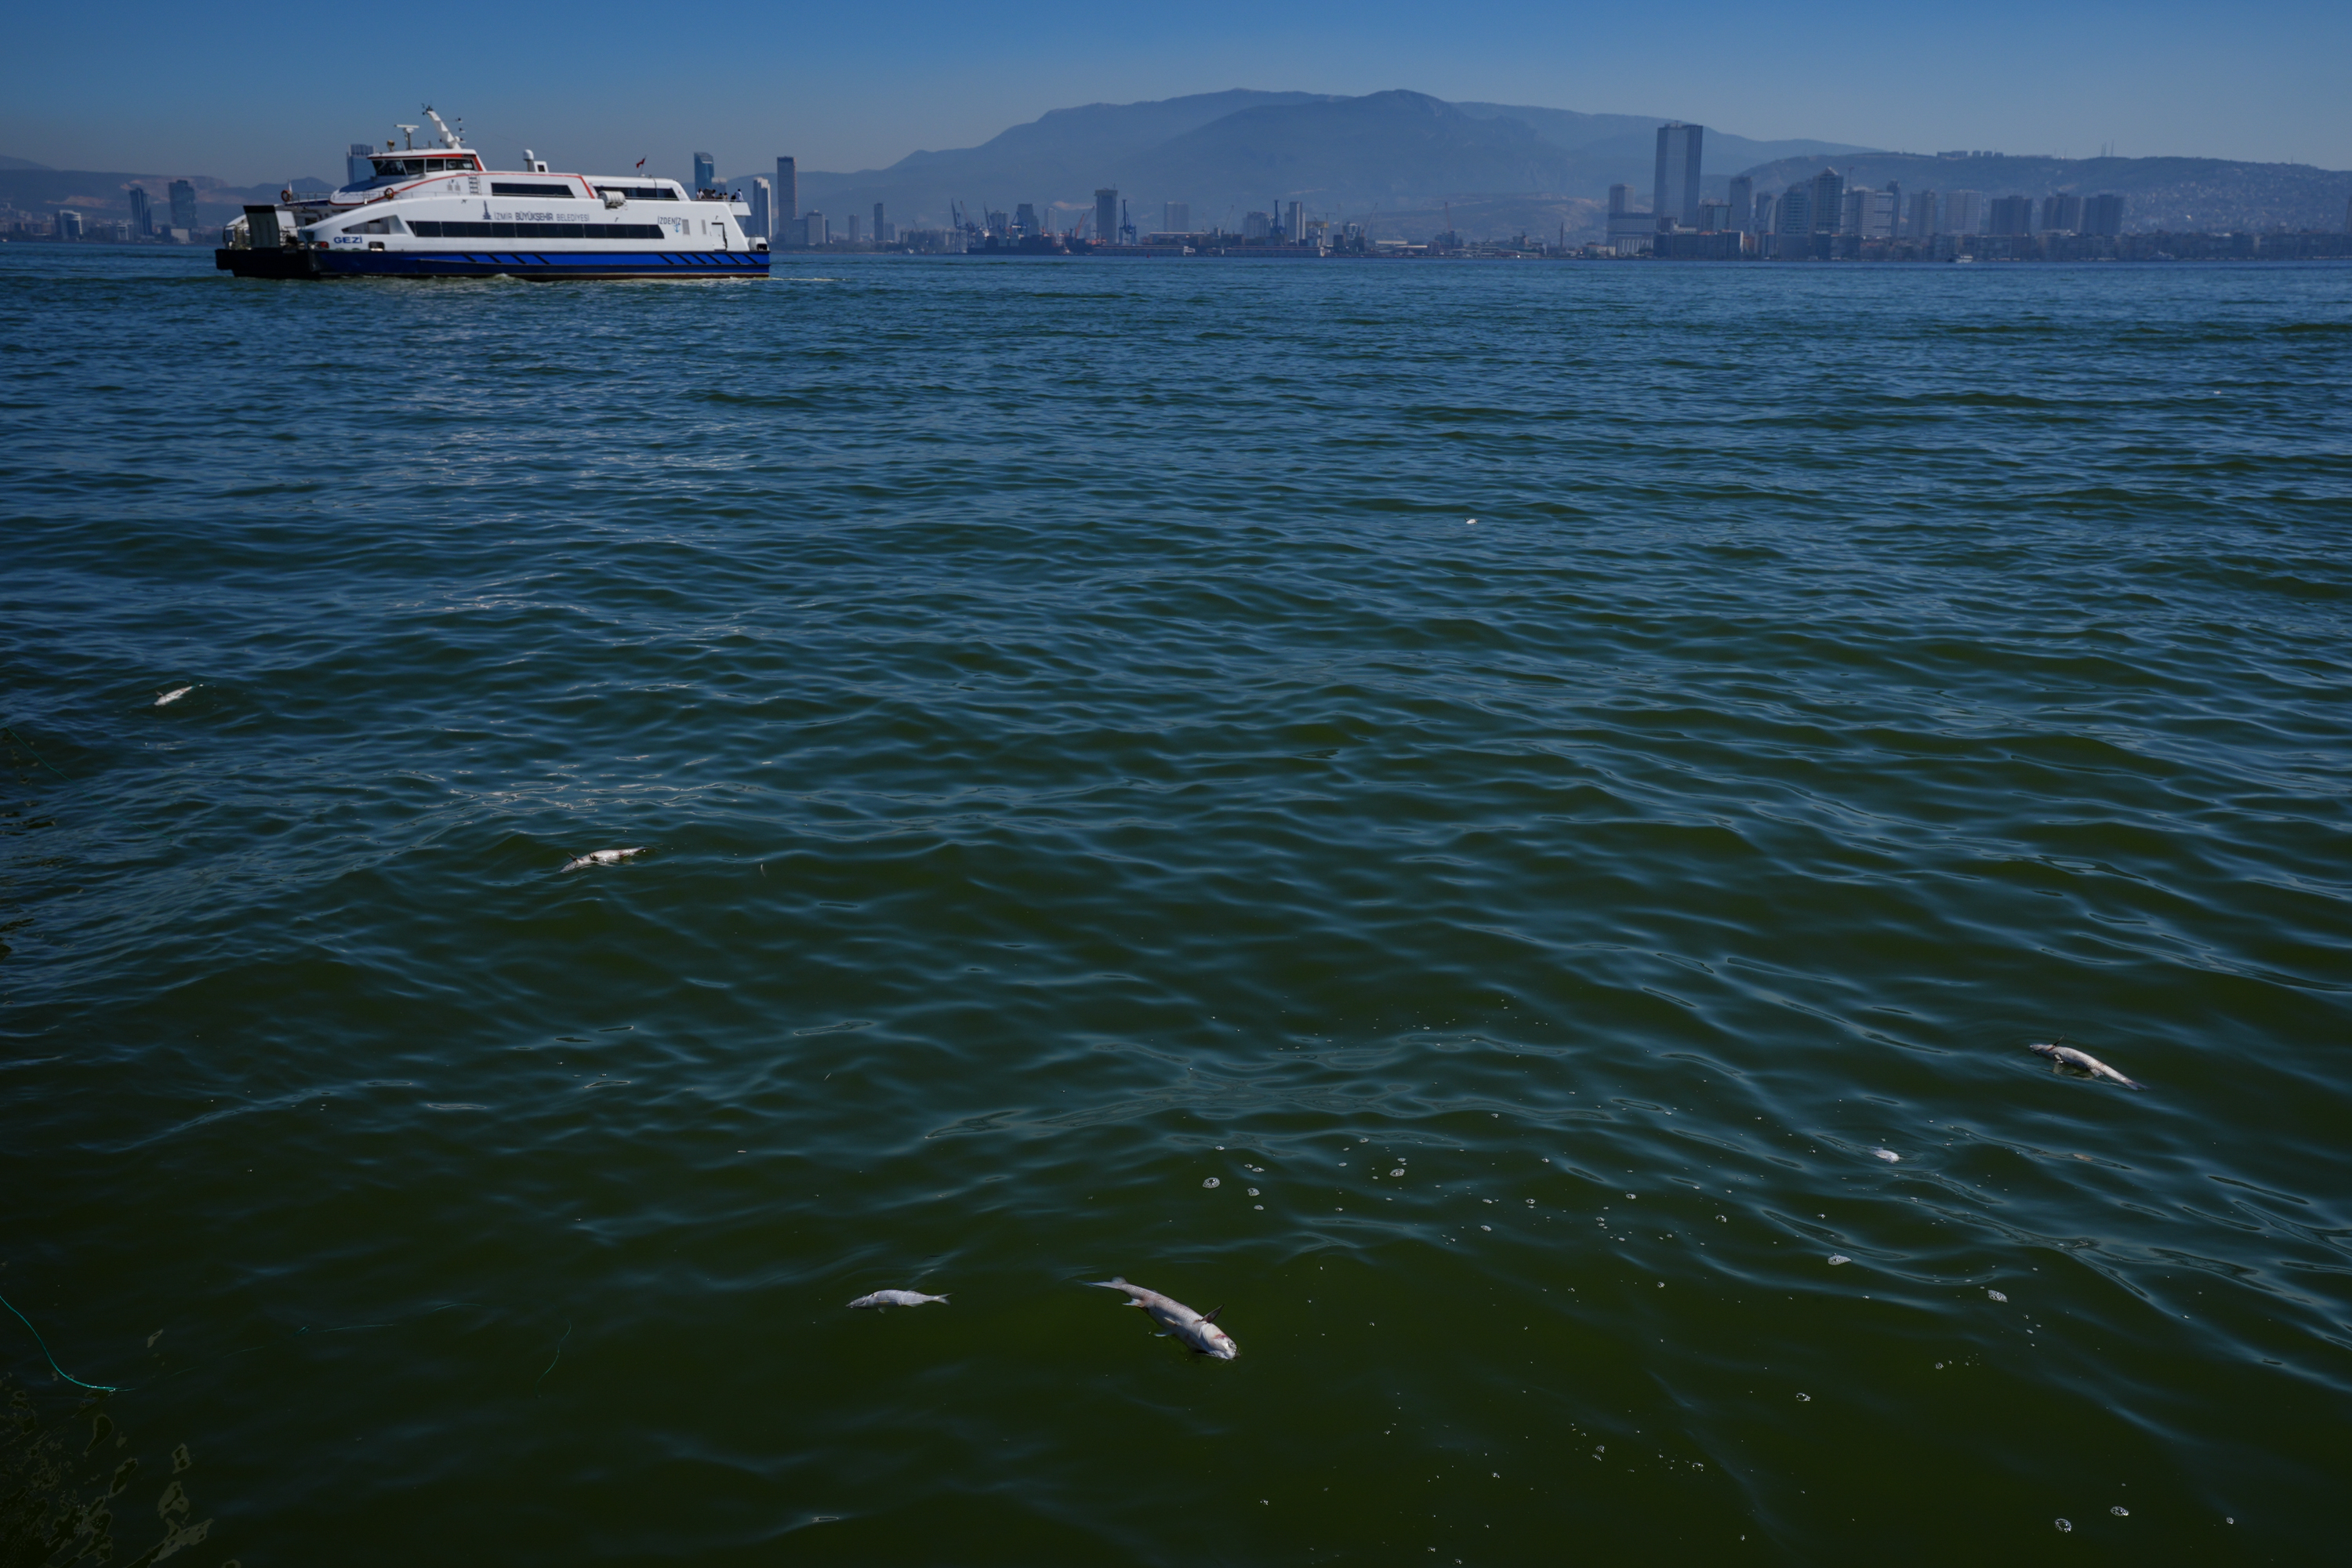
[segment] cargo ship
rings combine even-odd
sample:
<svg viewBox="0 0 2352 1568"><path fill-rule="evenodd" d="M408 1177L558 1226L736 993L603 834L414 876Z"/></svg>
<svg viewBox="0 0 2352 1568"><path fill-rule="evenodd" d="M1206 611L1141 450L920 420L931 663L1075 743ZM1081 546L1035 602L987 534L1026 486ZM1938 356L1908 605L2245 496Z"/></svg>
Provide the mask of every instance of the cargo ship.
<svg viewBox="0 0 2352 1568"><path fill-rule="evenodd" d="M400 126L407 144L368 155L371 176L320 196L298 197L289 189L277 204L252 205L225 230L215 267L241 278L509 277L530 280L667 278L765 278L770 267L769 241L748 231L749 208L742 199L718 188L689 192L674 179L557 173L526 149L524 170L493 170L427 105L437 144L415 146L415 126Z"/></svg>

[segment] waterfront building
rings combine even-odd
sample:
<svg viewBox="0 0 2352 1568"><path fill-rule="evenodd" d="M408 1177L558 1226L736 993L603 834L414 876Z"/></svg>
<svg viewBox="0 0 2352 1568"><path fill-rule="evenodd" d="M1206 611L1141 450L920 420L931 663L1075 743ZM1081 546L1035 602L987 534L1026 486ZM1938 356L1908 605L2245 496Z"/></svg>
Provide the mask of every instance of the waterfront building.
<svg viewBox="0 0 2352 1568"><path fill-rule="evenodd" d="M1898 193L1855 187L1845 192L1838 232L1867 239L1890 239L1894 237Z"/></svg>
<svg viewBox="0 0 2352 1568"><path fill-rule="evenodd" d="M1733 178L1728 184L1727 218L1728 226L1738 232L1746 233L1756 232L1754 204L1754 182L1751 176L1740 175Z"/></svg>
<svg viewBox="0 0 2352 1568"><path fill-rule="evenodd" d="M1917 240L1931 239L1938 231L1937 226L1937 195L1933 190L1916 192L1911 198L1906 236Z"/></svg>
<svg viewBox="0 0 2352 1568"><path fill-rule="evenodd" d="M1728 220L1730 206L1728 203L1708 199L1698 203L1697 227L1700 233L1710 234L1728 231L1737 232L1736 228Z"/></svg>
<svg viewBox="0 0 2352 1568"><path fill-rule="evenodd" d="M702 152L692 153L693 170L692 189L698 191L715 188L717 182L715 162L711 154Z"/></svg>
<svg viewBox="0 0 2352 1568"><path fill-rule="evenodd" d="M790 226L799 210L795 157L779 156L775 161L776 171L773 195L776 221L780 226Z"/></svg>
<svg viewBox="0 0 2352 1568"><path fill-rule="evenodd" d="M877 244L892 243L894 237L894 229L885 219L885 203L878 201L873 205L872 214L873 223L873 241ZM1024 210L1028 211L1027 205L1024 203Z"/></svg>
<svg viewBox="0 0 2352 1568"><path fill-rule="evenodd" d="M2032 198L2021 195L1995 198L1990 205L1985 231L1988 235L2002 237L2026 236L2032 232L2034 205Z"/></svg>
<svg viewBox="0 0 2352 1568"><path fill-rule="evenodd" d="M748 203L751 215L746 227L751 237L773 240L773 208L772 182L764 176L756 176L751 181Z"/></svg>
<svg viewBox="0 0 2352 1568"><path fill-rule="evenodd" d="M1303 241L1304 234L1303 206L1299 201L1290 201L1286 205L1283 235L1289 244L1297 245Z"/></svg>
<svg viewBox="0 0 2352 1568"><path fill-rule="evenodd" d="M2054 194L2044 198L2042 204L2040 229L2044 232L2078 232L2082 227L2083 204L2079 196L2063 194Z"/></svg>
<svg viewBox="0 0 2352 1568"><path fill-rule="evenodd" d="M802 219L799 226L798 242L803 247L817 247L827 244L830 239L829 219L818 210L811 209Z"/></svg>
<svg viewBox="0 0 2352 1568"><path fill-rule="evenodd" d="M856 214L851 214L846 218L846 238L849 244L855 245L860 242L860 218Z"/></svg>
<svg viewBox="0 0 2352 1568"><path fill-rule="evenodd" d="M1118 240L1118 193L1115 187L1104 187L1095 190L1094 237L1097 243L1110 244Z"/></svg>
<svg viewBox="0 0 2352 1568"><path fill-rule="evenodd" d="M61 240L79 240L84 237L84 224L80 213L71 209L60 209L56 216L55 224L56 237Z"/></svg>
<svg viewBox="0 0 2352 1568"><path fill-rule="evenodd" d="M374 178L374 167L370 158L373 149L372 142L347 143L347 185L365 184Z"/></svg>
<svg viewBox="0 0 2352 1568"><path fill-rule="evenodd" d="M1792 184L1777 202L1774 234L1784 238L1806 236L1814 232L1811 205L1812 187L1809 184Z"/></svg>
<svg viewBox="0 0 2352 1568"><path fill-rule="evenodd" d="M1779 199L1768 194L1754 198L1750 227L1746 231L1759 236L1769 236L1774 233Z"/></svg>
<svg viewBox="0 0 2352 1568"><path fill-rule="evenodd" d="M1824 235L1836 233L1843 212L1844 179L1833 169L1824 168L1810 183L1810 205L1812 233Z"/></svg>
<svg viewBox="0 0 2352 1568"><path fill-rule="evenodd" d="M1170 233L1186 233L1192 231L1189 202L1166 202L1163 210L1163 230Z"/></svg>
<svg viewBox="0 0 2352 1568"><path fill-rule="evenodd" d="M2088 235L2112 237L2121 235L2124 212L2124 198L2119 195L2108 193L2092 195L2084 204L2080 232Z"/></svg>
<svg viewBox="0 0 2352 1568"><path fill-rule="evenodd" d="M1955 190L1945 196L1943 233L1958 236L1975 236L1981 230L1981 200L1979 193L1972 190Z"/></svg>
<svg viewBox="0 0 2352 1568"><path fill-rule="evenodd" d="M1272 220L1267 213L1254 210L1244 215L1243 235L1244 239L1265 240L1270 237Z"/></svg>
<svg viewBox="0 0 2352 1568"><path fill-rule="evenodd" d="M1653 211L1662 222L1669 219L1685 227L1697 227L1704 126L1676 122L1660 126L1656 133Z"/></svg>
<svg viewBox="0 0 2352 1568"><path fill-rule="evenodd" d="M1630 205L1630 185L1620 184L1611 185L1609 195L1609 214L1605 229L1608 245L1621 254L1647 253L1651 248L1659 226L1654 212L1633 210Z"/></svg>
<svg viewBox="0 0 2352 1568"><path fill-rule="evenodd" d="M167 187L173 227L193 232L197 226L195 193L192 183L184 179L172 181Z"/></svg>
<svg viewBox="0 0 2352 1568"><path fill-rule="evenodd" d="M1624 184L1614 184L1609 187L1608 201L1608 214L1612 218L1626 215L1630 205L1630 186Z"/></svg>
<svg viewBox="0 0 2352 1568"><path fill-rule="evenodd" d="M148 237L152 235L153 227L151 200L142 186L133 184L127 192L131 209L132 231L135 237Z"/></svg>

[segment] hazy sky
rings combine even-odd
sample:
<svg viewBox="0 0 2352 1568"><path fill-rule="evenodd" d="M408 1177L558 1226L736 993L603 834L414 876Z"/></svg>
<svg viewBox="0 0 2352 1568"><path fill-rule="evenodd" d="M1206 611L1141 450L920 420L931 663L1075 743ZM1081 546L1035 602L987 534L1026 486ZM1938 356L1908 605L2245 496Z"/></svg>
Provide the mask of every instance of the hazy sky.
<svg viewBox="0 0 2352 1568"><path fill-rule="evenodd" d="M1769 6L1722 0L1594 5L1523 0L1194 0L1181 6L1090 0L796 5L711 0L422 10L265 0L227 7L117 0L100 6L27 5L8 26L12 61L0 107L0 152L62 167L216 174L240 183L339 174L345 143L384 136L429 100L498 162L530 144L559 166L611 172L635 163L682 175L693 150L715 153L723 173L751 174L788 151L812 170L877 167L917 149L970 145L1051 108L1246 87L1352 94L1402 86L1449 98L1681 117L1755 137L1811 136L1907 151L1978 148L2020 153L2199 154L2352 167L2351 4L2286 0L2256 5L1990 0L1935 9L1821 0Z"/></svg>

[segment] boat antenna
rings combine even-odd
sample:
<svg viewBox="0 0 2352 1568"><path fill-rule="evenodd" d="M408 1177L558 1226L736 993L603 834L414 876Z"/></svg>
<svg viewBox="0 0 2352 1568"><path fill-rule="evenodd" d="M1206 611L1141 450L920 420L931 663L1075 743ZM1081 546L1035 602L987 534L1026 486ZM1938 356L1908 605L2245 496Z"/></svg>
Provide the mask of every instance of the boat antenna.
<svg viewBox="0 0 2352 1568"><path fill-rule="evenodd" d="M438 132L444 148L456 149L461 146L460 140L430 105L423 105L424 111L432 121Z"/></svg>
<svg viewBox="0 0 2352 1568"><path fill-rule="evenodd" d="M395 122L395 129L403 132L405 144L404 150L414 150L413 133L420 128L419 125Z"/></svg>

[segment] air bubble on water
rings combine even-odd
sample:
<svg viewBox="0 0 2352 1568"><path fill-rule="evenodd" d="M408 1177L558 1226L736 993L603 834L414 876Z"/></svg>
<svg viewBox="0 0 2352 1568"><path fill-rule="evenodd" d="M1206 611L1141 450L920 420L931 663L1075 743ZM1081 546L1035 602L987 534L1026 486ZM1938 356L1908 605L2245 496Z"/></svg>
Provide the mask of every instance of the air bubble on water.
<svg viewBox="0 0 2352 1568"><path fill-rule="evenodd" d="M2009 1299L2004 1293L1995 1289L1988 1289L1987 1293L1989 1299L1996 1302L2006 1302Z"/></svg>
<svg viewBox="0 0 2352 1568"><path fill-rule="evenodd" d="M1255 1196L1260 1195L1260 1190L1255 1188L1246 1189L1247 1195Z"/></svg>
<svg viewBox="0 0 2352 1568"><path fill-rule="evenodd" d="M1220 1186L1220 1178L1212 1176L1204 1179L1202 1184L1204 1189L1214 1189Z"/></svg>
<svg viewBox="0 0 2352 1568"><path fill-rule="evenodd" d="M1902 1156L1893 1151L1883 1148L1874 1148L1871 1152L1878 1158L1892 1163L1899 1163Z"/></svg>
<svg viewBox="0 0 2352 1568"><path fill-rule="evenodd" d="M1402 1177L1405 1173L1404 1169L1401 1166L1391 1170L1391 1174L1393 1177Z"/></svg>
<svg viewBox="0 0 2352 1568"><path fill-rule="evenodd" d="M1799 1402L1811 1402L1811 1397L1808 1394L1801 1393L1796 1394L1796 1397Z"/></svg>
<svg viewBox="0 0 2352 1568"><path fill-rule="evenodd" d="M1847 1256L1839 1254L1832 1254L1828 1258L1828 1263L1832 1266L1838 1266L1850 1263L1852 1259Z"/></svg>
<svg viewBox="0 0 2352 1568"><path fill-rule="evenodd" d="M2062 1532L2069 1532L2074 1528L2069 1521L2062 1517L2055 1521L2055 1528Z"/></svg>
<svg viewBox="0 0 2352 1568"><path fill-rule="evenodd" d="M2110 1507L2110 1513L2118 1517L2128 1517L2128 1509L2118 1505Z"/></svg>

